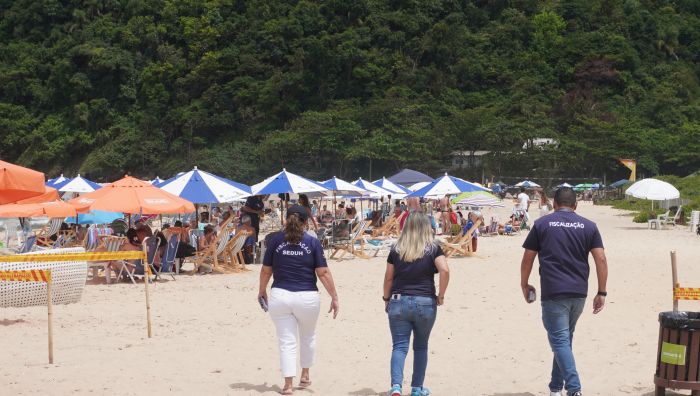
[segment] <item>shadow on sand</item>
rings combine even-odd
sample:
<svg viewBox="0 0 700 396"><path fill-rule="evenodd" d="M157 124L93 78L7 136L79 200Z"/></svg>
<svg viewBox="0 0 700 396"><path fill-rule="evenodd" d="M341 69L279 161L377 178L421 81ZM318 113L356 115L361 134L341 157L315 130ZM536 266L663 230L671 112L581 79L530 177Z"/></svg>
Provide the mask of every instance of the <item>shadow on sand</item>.
<svg viewBox="0 0 700 396"><path fill-rule="evenodd" d="M27 322L23 319L13 319L15 320L9 319L3 319L1 320L0 321L0 326L8 326L16 324L25 323Z"/></svg>
<svg viewBox="0 0 700 396"><path fill-rule="evenodd" d="M256 392L261 393L271 392L280 393L282 389L277 385L269 385L266 383L259 385L247 383L236 383L228 385L230 389L237 390L252 391ZM306 388L294 387L294 394L314 394L313 390Z"/></svg>
<svg viewBox="0 0 700 396"><path fill-rule="evenodd" d="M379 392L375 390L368 388L365 388L358 390L347 393L350 395L357 396L382 396L386 394L385 392Z"/></svg>
<svg viewBox="0 0 700 396"><path fill-rule="evenodd" d="M536 396L532 393L528 392L520 392L518 393L496 393L489 396Z"/></svg>

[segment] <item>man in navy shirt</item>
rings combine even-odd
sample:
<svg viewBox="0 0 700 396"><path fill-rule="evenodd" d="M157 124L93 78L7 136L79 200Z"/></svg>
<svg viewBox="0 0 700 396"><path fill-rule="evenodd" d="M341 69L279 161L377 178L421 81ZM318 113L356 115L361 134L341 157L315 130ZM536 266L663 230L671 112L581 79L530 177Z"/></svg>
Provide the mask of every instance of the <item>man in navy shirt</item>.
<svg viewBox="0 0 700 396"><path fill-rule="evenodd" d="M576 323L583 309L588 290L589 265L587 256L591 253L595 262L598 281L598 291L593 302L593 313L597 314L603 309L606 295L607 265L602 239L595 223L576 214L576 193L570 188L561 188L556 191L554 198L554 212L538 219L534 224L523 244L524 252L521 264L521 287L523 295L528 303L534 302L527 297L534 288L528 282L535 257L539 255L542 307L542 318L554 356L550 385L550 396L560 396L564 385L569 396L581 396L581 386L572 351L572 340Z"/></svg>

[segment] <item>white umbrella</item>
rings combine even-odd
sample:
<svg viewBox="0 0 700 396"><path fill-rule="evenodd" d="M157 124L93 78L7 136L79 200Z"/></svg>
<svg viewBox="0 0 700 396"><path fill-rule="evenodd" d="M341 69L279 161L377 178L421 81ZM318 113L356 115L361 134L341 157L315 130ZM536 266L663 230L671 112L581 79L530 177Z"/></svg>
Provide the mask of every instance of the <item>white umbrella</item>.
<svg viewBox="0 0 700 396"><path fill-rule="evenodd" d="M625 194L637 198L651 200L665 200L676 199L680 197L680 192L672 185L666 182L657 179L647 178L649 179L644 179L635 183L626 190Z"/></svg>

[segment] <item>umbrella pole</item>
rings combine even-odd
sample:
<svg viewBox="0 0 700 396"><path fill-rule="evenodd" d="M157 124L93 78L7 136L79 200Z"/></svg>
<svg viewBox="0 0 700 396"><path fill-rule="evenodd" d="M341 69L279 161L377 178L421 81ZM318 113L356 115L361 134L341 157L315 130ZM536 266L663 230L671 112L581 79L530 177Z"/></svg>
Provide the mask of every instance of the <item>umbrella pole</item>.
<svg viewBox="0 0 700 396"><path fill-rule="evenodd" d="M152 326L151 315L150 296L149 291L150 273L150 267L146 259L144 262L144 269L145 277L144 281L145 287L146 314L147 320L147 332L148 338L152 338ZM142 247L144 255L147 258L147 252L146 245L143 243Z"/></svg>

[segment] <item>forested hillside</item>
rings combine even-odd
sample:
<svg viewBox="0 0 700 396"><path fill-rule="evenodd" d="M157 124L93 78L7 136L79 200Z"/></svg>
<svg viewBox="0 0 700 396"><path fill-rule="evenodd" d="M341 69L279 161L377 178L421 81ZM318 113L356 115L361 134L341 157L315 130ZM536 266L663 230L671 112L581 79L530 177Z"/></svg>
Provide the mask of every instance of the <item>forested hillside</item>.
<svg viewBox="0 0 700 396"><path fill-rule="evenodd" d="M80 172L98 180L111 180L127 172L140 176L169 176L194 165L248 183L283 167L314 178L366 176L407 166L434 173L449 167L451 151L490 150L483 165L485 175L522 174L598 177L605 172L621 172L618 157L637 158L641 172L686 174L700 169L700 1L694 0L298 0L0 0L0 157L48 172ZM533 138L556 138L558 145L539 148L529 144ZM482 175L482 168L463 171Z"/></svg>

